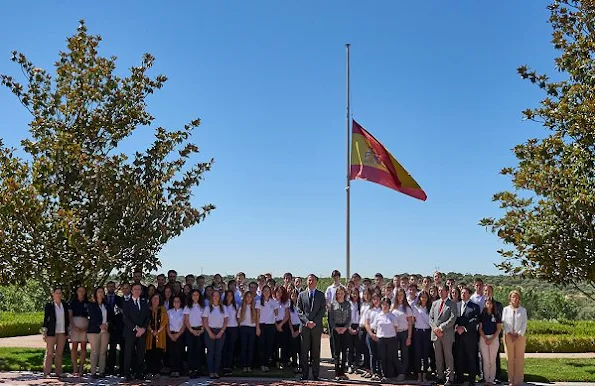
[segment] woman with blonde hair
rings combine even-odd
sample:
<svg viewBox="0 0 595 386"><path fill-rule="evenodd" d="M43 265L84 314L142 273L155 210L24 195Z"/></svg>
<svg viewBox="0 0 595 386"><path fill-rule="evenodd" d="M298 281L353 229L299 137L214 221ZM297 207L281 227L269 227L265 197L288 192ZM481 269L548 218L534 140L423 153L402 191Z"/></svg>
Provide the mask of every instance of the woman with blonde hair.
<svg viewBox="0 0 595 386"><path fill-rule="evenodd" d="M526 342L525 336L527 325L527 313L525 308L521 306L521 295L519 291L514 290L509 293L509 305L503 309L502 322L505 335L505 345L507 357L509 386L517 386L523 384L524 372L524 358Z"/></svg>
<svg viewBox="0 0 595 386"><path fill-rule="evenodd" d="M256 325L258 321L258 315L255 306L254 296L251 291L246 291L244 294L241 306L237 313L237 317L240 325L240 342L241 354L242 372L250 372L252 367L255 341L256 339Z"/></svg>

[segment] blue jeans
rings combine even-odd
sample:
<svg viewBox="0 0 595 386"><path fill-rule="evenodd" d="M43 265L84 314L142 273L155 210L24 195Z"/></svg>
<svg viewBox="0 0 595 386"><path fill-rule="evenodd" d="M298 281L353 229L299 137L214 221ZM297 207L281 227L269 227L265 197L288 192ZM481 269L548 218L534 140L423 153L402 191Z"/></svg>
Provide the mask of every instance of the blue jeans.
<svg viewBox="0 0 595 386"><path fill-rule="evenodd" d="M211 339L206 331L205 333L205 342L207 349L207 361L208 369L209 373L219 373L221 365L221 361L222 357L223 347L225 343L225 332L220 339ZM212 333L216 335L222 329L216 328L211 328Z"/></svg>
<svg viewBox="0 0 595 386"><path fill-rule="evenodd" d="M254 358L253 357L255 347L256 333L256 327L244 326L240 326L240 341L241 357L242 367L252 367L253 362Z"/></svg>
<svg viewBox="0 0 595 386"><path fill-rule="evenodd" d="M239 335L239 327L227 327L225 333L225 343L223 353L223 369L231 369L233 365L234 354L235 352L235 348Z"/></svg>
<svg viewBox="0 0 595 386"><path fill-rule="evenodd" d="M376 343L368 334L366 337L366 343L368 348L370 359L370 371L372 374L376 374L380 375L377 341Z"/></svg>

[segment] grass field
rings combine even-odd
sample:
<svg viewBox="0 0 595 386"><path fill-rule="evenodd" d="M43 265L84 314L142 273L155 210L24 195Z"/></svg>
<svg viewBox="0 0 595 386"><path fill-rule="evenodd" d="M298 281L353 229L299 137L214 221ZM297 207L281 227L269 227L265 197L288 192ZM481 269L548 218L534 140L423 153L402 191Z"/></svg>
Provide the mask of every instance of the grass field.
<svg viewBox="0 0 595 386"><path fill-rule="evenodd" d="M595 361L592 359L545 359L529 358L525 360L525 380L533 382L595 382ZM0 371L41 371L43 366L44 350L40 349L6 348L0 348ZM289 378L294 375L290 372L273 371L268 373L253 372L250 376L259 377L268 377ZM71 371L69 358L65 358L64 362L66 371ZM505 369L506 363L505 356L502 355L502 364ZM245 373L236 375L246 377Z"/></svg>

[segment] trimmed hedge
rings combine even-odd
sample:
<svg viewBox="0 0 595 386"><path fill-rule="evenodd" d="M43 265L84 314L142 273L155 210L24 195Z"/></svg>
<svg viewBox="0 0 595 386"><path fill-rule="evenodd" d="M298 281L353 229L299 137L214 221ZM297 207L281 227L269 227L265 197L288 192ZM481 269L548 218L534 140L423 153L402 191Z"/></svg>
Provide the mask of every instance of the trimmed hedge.
<svg viewBox="0 0 595 386"><path fill-rule="evenodd" d="M43 312L21 313L12 313L4 312L0 314L0 338L7 337L21 336L39 334L43 323Z"/></svg>
<svg viewBox="0 0 595 386"><path fill-rule="evenodd" d="M526 353L582 353L595 351L595 336L582 336L560 335L528 335L527 338Z"/></svg>

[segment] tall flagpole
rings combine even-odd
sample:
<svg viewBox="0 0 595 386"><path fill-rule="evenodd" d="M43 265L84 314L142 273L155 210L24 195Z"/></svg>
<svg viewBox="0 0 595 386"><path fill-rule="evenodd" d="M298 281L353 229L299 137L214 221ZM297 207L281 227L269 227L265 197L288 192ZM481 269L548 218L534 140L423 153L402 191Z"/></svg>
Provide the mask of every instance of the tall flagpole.
<svg viewBox="0 0 595 386"><path fill-rule="evenodd" d="M346 187L346 277L346 284L350 279L350 183L351 161L350 152L351 148L350 109L350 46L349 42L346 46L346 144L347 164Z"/></svg>

